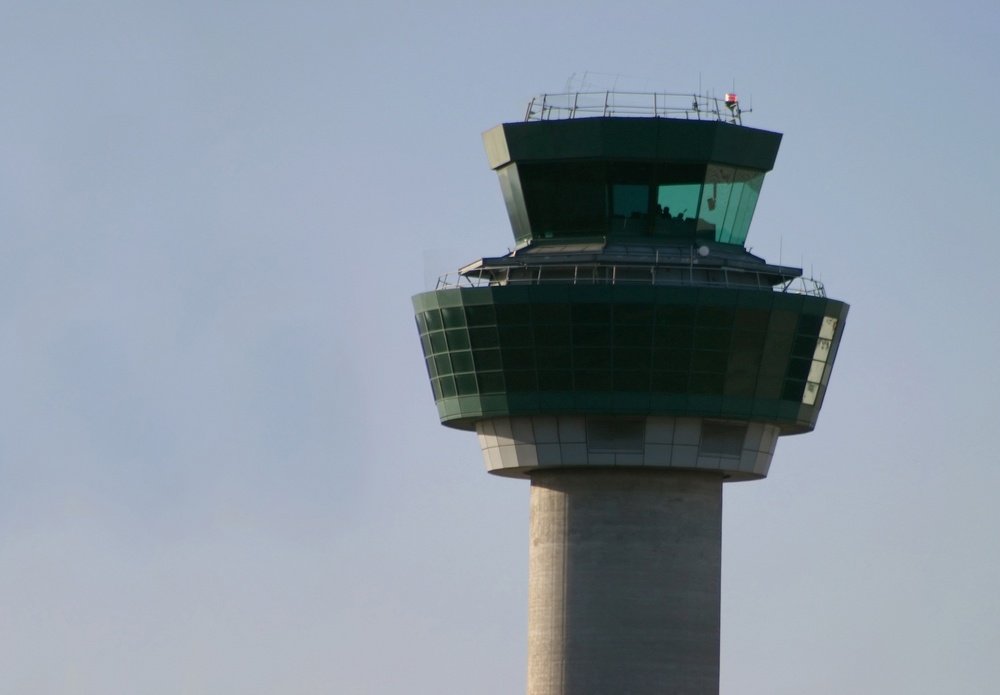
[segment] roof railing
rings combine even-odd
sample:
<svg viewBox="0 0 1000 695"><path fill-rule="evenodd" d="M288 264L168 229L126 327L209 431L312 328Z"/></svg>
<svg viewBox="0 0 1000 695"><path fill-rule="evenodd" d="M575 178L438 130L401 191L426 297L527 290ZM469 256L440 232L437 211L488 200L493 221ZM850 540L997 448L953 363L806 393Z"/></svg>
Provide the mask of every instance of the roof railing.
<svg viewBox="0 0 1000 695"><path fill-rule="evenodd" d="M593 117L659 117L717 121L742 125L741 114L751 110L742 108L736 94L727 94L721 99L706 95L658 92L660 93L604 91L544 94L531 98L526 111L524 121L560 120Z"/></svg>

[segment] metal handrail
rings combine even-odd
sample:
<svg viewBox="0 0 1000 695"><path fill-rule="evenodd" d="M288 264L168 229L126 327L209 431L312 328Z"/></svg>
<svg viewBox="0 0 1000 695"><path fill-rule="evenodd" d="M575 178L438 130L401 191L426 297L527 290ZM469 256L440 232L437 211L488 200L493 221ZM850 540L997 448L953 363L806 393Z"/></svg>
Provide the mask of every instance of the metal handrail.
<svg viewBox="0 0 1000 695"><path fill-rule="evenodd" d="M551 284L594 285L687 286L753 289L819 297L826 297L825 288L821 282L812 278L799 277L775 284L771 273L725 268L709 268L701 266L656 266L604 264L567 264L478 270L443 275L438 280L436 289L441 289Z"/></svg>
<svg viewBox="0 0 1000 695"><path fill-rule="evenodd" d="M743 109L735 97L725 100L705 95L659 92L655 93L605 91L601 92L576 92L538 95L531 99L526 110L524 121L561 120L588 117L632 116L645 117L660 117L718 121L740 124L742 113L749 113L751 109Z"/></svg>

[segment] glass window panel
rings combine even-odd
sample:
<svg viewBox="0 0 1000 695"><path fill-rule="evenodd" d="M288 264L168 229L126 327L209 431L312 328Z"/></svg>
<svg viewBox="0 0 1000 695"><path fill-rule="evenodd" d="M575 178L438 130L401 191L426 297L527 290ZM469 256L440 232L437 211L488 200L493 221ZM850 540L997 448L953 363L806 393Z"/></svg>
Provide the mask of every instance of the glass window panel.
<svg viewBox="0 0 1000 695"><path fill-rule="evenodd" d="M786 380L783 385L781 398L784 400L793 401L800 401L802 398L805 385L805 381L793 380Z"/></svg>
<svg viewBox="0 0 1000 695"><path fill-rule="evenodd" d="M498 371L492 371L488 372L482 372L477 374L478 385L480 393L497 393L505 391L505 383L503 373Z"/></svg>
<svg viewBox="0 0 1000 695"><path fill-rule="evenodd" d="M811 360L805 359L791 359L788 366L787 375L788 378L805 380L809 372L811 365Z"/></svg>
<svg viewBox="0 0 1000 695"><path fill-rule="evenodd" d="M495 326L485 326L483 327L470 327L469 330L470 343L473 348L494 348L499 346L499 332Z"/></svg>
<svg viewBox="0 0 1000 695"><path fill-rule="evenodd" d="M529 323L529 309L527 305L519 304L499 304L494 306L498 323L502 325L525 324Z"/></svg>
<svg viewBox="0 0 1000 695"><path fill-rule="evenodd" d="M703 187L700 181L698 182L660 185L657 190L657 209L659 217L655 225L655 230L658 235L682 238L694 238L695 234L699 200Z"/></svg>
<svg viewBox="0 0 1000 695"><path fill-rule="evenodd" d="M435 400L440 400L442 397L442 391L440 383L440 379L431 379L431 385Z"/></svg>
<svg viewBox="0 0 1000 695"><path fill-rule="evenodd" d="M790 333L794 332L798 316L795 312L783 310L776 310L771 313L769 323L769 333L776 335Z"/></svg>
<svg viewBox="0 0 1000 695"><path fill-rule="evenodd" d="M692 370L702 372L725 373L727 369L728 359L728 353L719 351L695 351L692 355L691 366Z"/></svg>
<svg viewBox="0 0 1000 695"><path fill-rule="evenodd" d="M535 370L514 370L505 372L505 381L508 389L514 391L534 391L537 387Z"/></svg>
<svg viewBox="0 0 1000 695"><path fill-rule="evenodd" d="M755 391L755 398L765 400L772 400L780 397L783 380L779 378L761 375L758 379Z"/></svg>
<svg viewBox="0 0 1000 695"><path fill-rule="evenodd" d="M651 385L652 390L676 393L686 393L688 386L688 372L676 371L668 372L662 371L652 372Z"/></svg>
<svg viewBox="0 0 1000 695"><path fill-rule="evenodd" d="M421 335L420 337L422 349L424 354L428 355L432 353L432 350L430 340L427 335Z"/></svg>
<svg viewBox="0 0 1000 695"><path fill-rule="evenodd" d="M616 324L631 324L648 325L653 322L654 314L654 307L647 304L621 304L614 307L614 320Z"/></svg>
<svg viewBox="0 0 1000 695"><path fill-rule="evenodd" d="M649 185L616 184L611 186L612 214L609 231L610 235L615 236L622 235L631 236L647 234L649 225Z"/></svg>
<svg viewBox="0 0 1000 695"><path fill-rule="evenodd" d="M812 357L815 351L816 343L816 338L808 335L800 335L795 338L792 348L792 355L798 357Z"/></svg>
<svg viewBox="0 0 1000 695"><path fill-rule="evenodd" d="M503 347L524 347L533 345L533 332L530 326L526 325L512 325L502 324L499 328L499 332L500 342Z"/></svg>
<svg viewBox="0 0 1000 695"><path fill-rule="evenodd" d="M742 245L745 243L764 177L764 173L748 170L737 170L735 187L738 191L738 203L735 199L735 212L732 222L726 225L729 232L727 243ZM737 196L735 190L734 200Z"/></svg>
<svg viewBox="0 0 1000 695"><path fill-rule="evenodd" d="M808 336L815 340L818 335L822 325L822 317L812 315L804 314L800 316L797 327L797 333L801 335Z"/></svg>
<svg viewBox="0 0 1000 695"><path fill-rule="evenodd" d="M441 395L445 398L455 397L457 394L457 390L454 377L450 376L445 376L440 378Z"/></svg>
<svg viewBox="0 0 1000 695"><path fill-rule="evenodd" d="M611 340L611 330L609 326L605 325L596 325L578 324L573 326L573 344L576 346L605 346L610 344Z"/></svg>
<svg viewBox="0 0 1000 695"><path fill-rule="evenodd" d="M735 320L735 311L731 309L719 307L702 307L698 313L697 318L697 322L699 326L718 328L730 328Z"/></svg>
<svg viewBox="0 0 1000 695"><path fill-rule="evenodd" d="M456 350L469 349L470 345L468 332L464 329L454 329L445 331L449 350Z"/></svg>
<svg viewBox="0 0 1000 695"><path fill-rule="evenodd" d="M445 328L457 328L466 326L465 312L462 307L445 307L441 311L443 321Z"/></svg>
<svg viewBox="0 0 1000 695"><path fill-rule="evenodd" d="M466 351L451 352L451 358L452 370L455 372L469 372L474 371L473 356L471 352Z"/></svg>
<svg viewBox="0 0 1000 695"><path fill-rule="evenodd" d="M533 349L527 348L505 348L502 349L502 356L503 364L505 369L534 369L535 363L535 354Z"/></svg>
<svg viewBox="0 0 1000 695"><path fill-rule="evenodd" d="M731 330L700 328L695 331L694 339L698 349L719 350L729 350L731 339Z"/></svg>
<svg viewBox="0 0 1000 695"><path fill-rule="evenodd" d="M478 388L475 374L460 374L455 377L457 391L459 395L474 395L478 392Z"/></svg>
<svg viewBox="0 0 1000 695"><path fill-rule="evenodd" d="M667 349L656 349L653 353L653 366L662 369L681 370L685 370L689 368L691 359L691 350L683 349L665 348Z"/></svg>
<svg viewBox="0 0 1000 695"><path fill-rule="evenodd" d="M605 235L608 219L608 209L606 175L602 166L586 166L576 163L572 165L520 165L520 177L534 236L543 238Z"/></svg>
<svg viewBox="0 0 1000 695"><path fill-rule="evenodd" d="M685 348L689 347L693 344L694 332L693 328L689 327L676 327L672 328L658 328L654 333L654 342L657 348L663 348L670 347L679 348Z"/></svg>
<svg viewBox="0 0 1000 695"><path fill-rule="evenodd" d="M430 342L432 353L442 353L447 352L447 344L443 330L429 333L428 337Z"/></svg>
<svg viewBox="0 0 1000 695"><path fill-rule="evenodd" d="M691 307L677 306L673 307L661 306L657 308L656 324L660 326L689 326L694 323L695 315L695 310Z"/></svg>
<svg viewBox="0 0 1000 695"><path fill-rule="evenodd" d="M577 348L573 350L573 367L578 370L601 369L608 369L611 365L611 350L607 348Z"/></svg>
<svg viewBox="0 0 1000 695"><path fill-rule="evenodd" d="M424 316L426 320L428 330L439 330L443 328L443 324L441 318L440 310L431 310L424 313Z"/></svg>
<svg viewBox="0 0 1000 695"><path fill-rule="evenodd" d="M648 369L651 363L651 350L648 348L622 348L616 347L614 353L614 363L616 368Z"/></svg>
<svg viewBox="0 0 1000 695"><path fill-rule="evenodd" d="M821 338L816 341L816 347L813 356L813 360L818 360L825 363L829 358L829 354L832 344L831 340Z"/></svg>
<svg viewBox="0 0 1000 695"><path fill-rule="evenodd" d="M694 372L690 375L689 382L689 386L692 393L711 395L722 395L724 387L724 374L710 373Z"/></svg>
<svg viewBox="0 0 1000 695"><path fill-rule="evenodd" d="M723 225L733 191L733 179L736 171L733 167L714 165L709 165L706 169L705 184L703 189L698 221L698 231L711 233L716 240L722 241L722 236L729 237L728 233L724 232Z"/></svg>
<svg viewBox="0 0 1000 695"><path fill-rule="evenodd" d="M825 365L824 361L814 360L813 359L807 379L808 381L818 383L821 381Z"/></svg>
<svg viewBox="0 0 1000 695"><path fill-rule="evenodd" d="M724 387L724 395L749 398L753 397L756 385L756 374L752 371L735 371L731 369L726 375Z"/></svg>
<svg viewBox="0 0 1000 695"><path fill-rule="evenodd" d="M741 308L734 314L734 327L739 330L758 331L766 331L770 314L765 310Z"/></svg>
<svg viewBox="0 0 1000 695"><path fill-rule="evenodd" d="M480 326L494 324L496 323L496 313L493 305L476 305L465 307L466 320L469 326Z"/></svg>
<svg viewBox="0 0 1000 695"><path fill-rule="evenodd" d="M531 321L537 324L560 324L569 323L570 319L570 306L567 304L535 304L530 306Z"/></svg>
<svg viewBox="0 0 1000 695"><path fill-rule="evenodd" d="M570 368L572 359L570 351L565 348L538 348L535 350L538 369L557 369L561 368L566 369Z"/></svg>
<svg viewBox="0 0 1000 695"><path fill-rule="evenodd" d="M432 358L434 361L434 369L438 375L450 374L452 371L449 355L447 353L436 355Z"/></svg>
<svg viewBox="0 0 1000 695"><path fill-rule="evenodd" d="M838 321L835 317L824 317L820 330L819 337L823 339L832 340L835 334Z"/></svg>
<svg viewBox="0 0 1000 695"><path fill-rule="evenodd" d="M819 388L819 384L810 382L806 384L802 399L802 402L807 405L814 405L818 397Z"/></svg>
<svg viewBox="0 0 1000 695"><path fill-rule="evenodd" d="M535 344L539 346L567 346L571 343L572 333L572 328L567 324L565 325L539 325L535 327Z"/></svg>
<svg viewBox="0 0 1000 695"><path fill-rule="evenodd" d="M613 336L615 345L620 345L634 347L646 347L652 345L652 332L649 326L633 325L620 325L614 327Z"/></svg>
<svg viewBox="0 0 1000 695"><path fill-rule="evenodd" d="M610 304L600 303L578 303L571 306L572 320L574 324L583 323L608 323L611 319L611 315Z"/></svg>
<svg viewBox="0 0 1000 695"><path fill-rule="evenodd" d="M590 371L580 371L574 372L574 381L575 389L579 391L606 391L611 390L612 386L611 372L603 370L592 370Z"/></svg>
<svg viewBox="0 0 1000 695"><path fill-rule="evenodd" d="M573 390L573 372L570 370L542 370L540 369L538 373L538 385L540 390L554 391L563 390Z"/></svg>
<svg viewBox="0 0 1000 695"><path fill-rule="evenodd" d="M490 370L498 370L502 368L501 354L499 350L492 349L490 350L477 350L473 352L473 358L476 369L481 371Z"/></svg>
<svg viewBox="0 0 1000 695"><path fill-rule="evenodd" d="M733 335L732 349L738 351L758 351L762 349L765 342L766 334L762 332L740 331L735 331Z"/></svg>
<svg viewBox="0 0 1000 695"><path fill-rule="evenodd" d="M640 370L616 370L613 377L615 390L634 391L648 391L650 386L650 375L648 371Z"/></svg>

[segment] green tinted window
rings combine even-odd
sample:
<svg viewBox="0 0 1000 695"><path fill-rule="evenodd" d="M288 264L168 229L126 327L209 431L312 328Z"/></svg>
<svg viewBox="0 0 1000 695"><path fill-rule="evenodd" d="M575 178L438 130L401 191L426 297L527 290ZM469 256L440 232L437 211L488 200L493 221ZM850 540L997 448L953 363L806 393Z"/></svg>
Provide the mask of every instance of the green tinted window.
<svg viewBox="0 0 1000 695"><path fill-rule="evenodd" d="M658 219L655 225L656 234L671 237L694 237L698 210L699 198L701 194L702 186L701 182L663 185L659 186L657 192L657 209Z"/></svg>
<svg viewBox="0 0 1000 695"><path fill-rule="evenodd" d="M503 373L498 371L492 371L488 372L481 372L477 374L478 379L479 391L483 393L497 393L505 391L505 383L503 377Z"/></svg>
<svg viewBox="0 0 1000 695"><path fill-rule="evenodd" d="M746 239L750 222L755 208L764 174L759 172L718 165L709 165L706 170L705 184L699 209L698 227L700 231L713 233L717 242L742 245Z"/></svg>
<svg viewBox="0 0 1000 695"><path fill-rule="evenodd" d="M451 353L451 358L452 368L454 372L469 372L474 371L475 367L474 366L472 353L467 351L456 351Z"/></svg>
<svg viewBox="0 0 1000 695"><path fill-rule="evenodd" d="M542 238L577 236L596 236L605 234L607 218L607 193L603 167L547 165L521 167L521 181L534 236Z"/></svg>
<svg viewBox="0 0 1000 695"><path fill-rule="evenodd" d="M612 217L609 233L610 236L633 236L647 234L649 225L650 189L649 185L623 184L611 185Z"/></svg>
<svg viewBox="0 0 1000 695"><path fill-rule="evenodd" d="M736 183L737 189L734 193L732 219L730 223L728 216L726 223L730 236L726 238L719 238L721 242L743 245L746 240L750 224L760 192L764 176L763 173L751 171L737 170Z"/></svg>

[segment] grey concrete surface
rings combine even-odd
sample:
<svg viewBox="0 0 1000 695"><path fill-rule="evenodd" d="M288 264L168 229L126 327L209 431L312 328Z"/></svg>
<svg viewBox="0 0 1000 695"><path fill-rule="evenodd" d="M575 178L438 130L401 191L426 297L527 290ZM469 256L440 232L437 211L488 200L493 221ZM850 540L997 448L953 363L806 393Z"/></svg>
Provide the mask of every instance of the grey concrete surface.
<svg viewBox="0 0 1000 695"><path fill-rule="evenodd" d="M531 473L528 695L596 695L625 694L718 695L719 671L722 476L716 472L657 470L593 470L549 469Z"/></svg>

